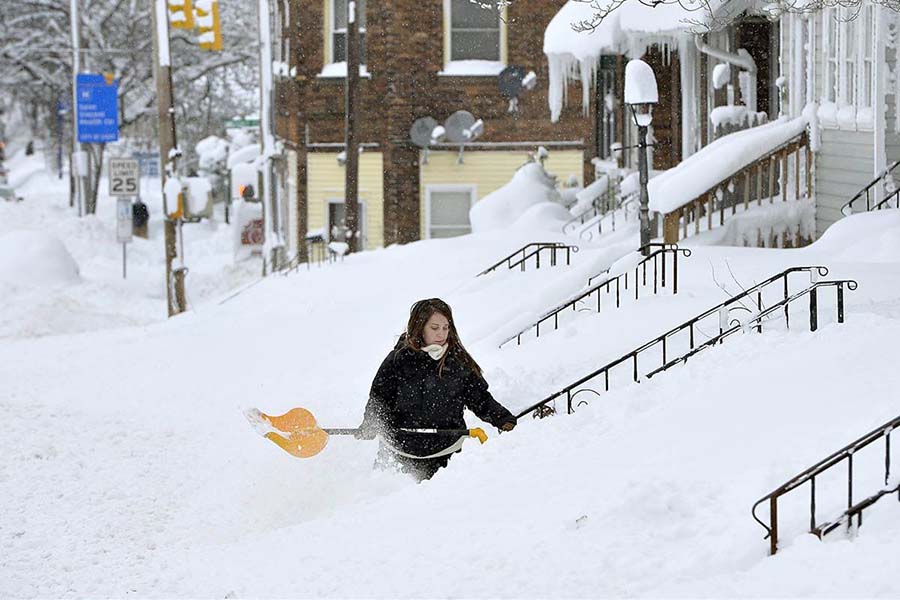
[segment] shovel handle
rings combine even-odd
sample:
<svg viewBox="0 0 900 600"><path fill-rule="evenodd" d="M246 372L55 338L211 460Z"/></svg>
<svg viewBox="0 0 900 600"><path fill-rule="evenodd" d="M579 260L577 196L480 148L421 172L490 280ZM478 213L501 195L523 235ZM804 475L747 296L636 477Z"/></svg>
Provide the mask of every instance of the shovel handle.
<svg viewBox="0 0 900 600"><path fill-rule="evenodd" d="M487 440L487 436L481 428L467 429L443 429L425 428L421 429L407 428L401 428L402 432L414 433L452 435L463 436L477 438L482 444ZM359 430L359 428L322 428L328 435L355 435Z"/></svg>
<svg viewBox="0 0 900 600"><path fill-rule="evenodd" d="M359 428L322 428L326 433L330 435L355 435L359 430Z"/></svg>

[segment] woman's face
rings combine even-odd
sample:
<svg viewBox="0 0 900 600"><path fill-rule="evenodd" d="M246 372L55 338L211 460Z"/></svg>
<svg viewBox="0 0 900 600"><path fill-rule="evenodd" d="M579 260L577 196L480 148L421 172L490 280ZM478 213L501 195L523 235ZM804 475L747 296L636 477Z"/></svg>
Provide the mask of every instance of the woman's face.
<svg viewBox="0 0 900 600"><path fill-rule="evenodd" d="M442 346L447 342L450 327L449 320L442 314L435 312L428 320L425 325L423 333L424 343L427 346L436 344Z"/></svg>

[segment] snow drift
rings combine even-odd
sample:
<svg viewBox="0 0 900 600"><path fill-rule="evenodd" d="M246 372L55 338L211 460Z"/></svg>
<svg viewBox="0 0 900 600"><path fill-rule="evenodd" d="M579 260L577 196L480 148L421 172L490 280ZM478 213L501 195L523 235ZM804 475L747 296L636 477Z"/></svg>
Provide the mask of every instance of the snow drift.
<svg viewBox="0 0 900 600"><path fill-rule="evenodd" d="M509 182L499 189L487 195L470 209L470 220L473 233L489 231L509 227L533 207L541 203L552 203L562 210L556 212L551 208L541 212L544 216L557 217L564 221L569 213L560 205L561 197L556 185L556 177L545 170L542 165L536 162L530 162L519 168Z"/></svg>
<svg viewBox="0 0 900 600"><path fill-rule="evenodd" d="M62 241L53 235L37 231L16 231L0 236L0 282L16 285L22 284L40 286L76 283L80 279L78 266Z"/></svg>

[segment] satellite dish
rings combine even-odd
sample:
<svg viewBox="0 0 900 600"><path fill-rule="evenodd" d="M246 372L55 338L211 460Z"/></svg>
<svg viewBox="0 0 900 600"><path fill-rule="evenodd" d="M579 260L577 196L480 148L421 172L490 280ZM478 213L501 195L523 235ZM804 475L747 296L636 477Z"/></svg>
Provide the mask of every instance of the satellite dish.
<svg viewBox="0 0 900 600"><path fill-rule="evenodd" d="M466 134L475 123L476 121L473 115L467 111L461 110L455 112L449 116L444 125L447 140L451 143L458 144L463 144L471 140L470 136Z"/></svg>
<svg viewBox="0 0 900 600"><path fill-rule="evenodd" d="M438 125L437 121L429 116L418 118L414 123L410 130L410 140L418 147L427 149L432 142L432 133Z"/></svg>
<svg viewBox="0 0 900 600"><path fill-rule="evenodd" d="M526 76L526 72L524 68L519 66L508 66L501 71L498 77L498 86L502 95L507 98L519 98L523 87L523 81Z"/></svg>

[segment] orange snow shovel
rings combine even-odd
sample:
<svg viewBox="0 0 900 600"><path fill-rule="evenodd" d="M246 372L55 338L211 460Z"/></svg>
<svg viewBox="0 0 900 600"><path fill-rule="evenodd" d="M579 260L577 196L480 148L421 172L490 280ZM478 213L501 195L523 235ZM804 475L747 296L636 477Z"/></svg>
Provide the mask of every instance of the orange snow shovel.
<svg viewBox="0 0 900 600"><path fill-rule="evenodd" d="M281 415L275 416L266 414L255 408L251 408L244 413L251 425L262 435L293 456L300 458L309 458L321 452L327 444L330 435L353 435L359 432L357 428L320 428L311 412L303 408L294 408ZM406 432L453 435L476 438L483 444L487 439L487 434L480 428L472 429L402 429Z"/></svg>

